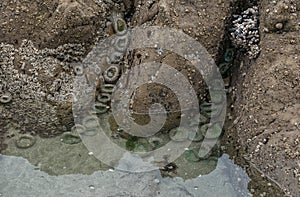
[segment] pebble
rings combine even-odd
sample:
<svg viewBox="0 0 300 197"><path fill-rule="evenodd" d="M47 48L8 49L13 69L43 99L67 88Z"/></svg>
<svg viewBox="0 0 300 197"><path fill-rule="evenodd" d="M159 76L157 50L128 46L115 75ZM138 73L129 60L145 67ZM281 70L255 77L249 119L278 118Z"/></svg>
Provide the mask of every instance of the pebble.
<svg viewBox="0 0 300 197"><path fill-rule="evenodd" d="M281 30L283 28L283 24L282 23L278 23L275 25L276 29Z"/></svg>
<svg viewBox="0 0 300 197"><path fill-rule="evenodd" d="M159 184L160 182L160 180L158 179L154 179L153 183L154 181L154 183Z"/></svg>
<svg viewBox="0 0 300 197"><path fill-rule="evenodd" d="M93 185L89 185L89 189L92 191L95 190L95 186Z"/></svg>

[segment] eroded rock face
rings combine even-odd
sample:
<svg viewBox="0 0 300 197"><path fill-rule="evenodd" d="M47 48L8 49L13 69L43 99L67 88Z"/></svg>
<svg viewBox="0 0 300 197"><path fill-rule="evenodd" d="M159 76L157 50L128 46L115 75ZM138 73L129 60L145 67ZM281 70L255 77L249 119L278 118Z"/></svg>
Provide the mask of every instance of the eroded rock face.
<svg viewBox="0 0 300 197"><path fill-rule="evenodd" d="M300 154L300 129L299 125L300 119L299 109L300 89L300 43L299 24L295 24L300 21L299 14L299 7L295 1L271 1L262 1L260 21L261 21L261 54L257 60L250 62L244 61L244 65L241 69L236 85L237 89L236 102L234 111L237 115L236 126L232 133L238 132L238 140L245 153L244 157L260 169L264 173L274 179L289 194L296 196L300 196L299 189L300 183L299 174L300 168L299 164ZM276 28L277 23L283 23L282 28ZM241 74L244 73L244 80ZM266 12L272 12L270 15Z"/></svg>
<svg viewBox="0 0 300 197"><path fill-rule="evenodd" d="M214 0L202 2L194 0L190 1L168 0L132 1L126 0L123 7L120 0L108 4L90 0L85 1L79 0L30 1L4 1L0 2L0 10L3 15L0 20L0 97L5 100L0 105L0 150L5 148L4 141L7 126L9 122L19 123L21 132L46 137L55 136L69 129L73 123L72 119L70 94L72 89L73 63L81 61L97 38L105 36L105 26L112 7L128 13L131 8L135 11L131 19L130 25L136 26L143 25L151 25L164 26L179 29L200 42L216 60L225 29L224 21L230 14L230 1L224 0ZM238 124L233 133L238 135L241 146L245 149L246 157L267 175L273 178L284 188L293 195L299 195L299 143L300 79L299 72L300 68L299 1L294 0L276 1L262 0L260 8L261 33L261 55L247 70L243 67L239 76L246 76L237 81L238 93L235 111L238 116ZM189 68L189 63L173 53L166 51L162 52L155 50L142 49L133 51L124 61L133 66L146 62L155 61L171 65L186 76L196 91L200 101L206 99L205 83L198 73ZM148 112L149 106L159 100L169 111L178 111L179 103L169 89L155 84L139 87L134 98L133 110L141 113ZM174 127L178 124L179 114L175 113L170 115L166 129ZM142 123L147 121L147 117L139 117ZM245 60L244 65L249 64Z"/></svg>
<svg viewBox="0 0 300 197"><path fill-rule="evenodd" d="M12 95L12 102L2 106L4 125L11 121L19 124L23 133L39 134L44 137L50 137L60 134L64 131L69 130L73 123L71 108L71 93L75 63L81 61L97 38L106 36L105 31L111 34L110 30L105 27L107 19L113 9L123 10L126 14L134 6L134 11L130 24L135 26L140 25L151 25L164 26L179 29L200 42L208 51L212 57L216 59L225 28L224 20L230 13L230 1L211 1L204 4L196 1L189 1L189 3L168 1L131 2L125 1L124 5L118 1L113 1L107 4L96 1L80 1L59 0L42 3L35 1L10 2L6 1L0 4L5 17L1 18L2 26L0 31L1 39L1 55L0 59L1 65L1 95L9 91ZM152 61L160 62L174 67L186 77L195 90L200 102L204 101L206 97L206 84L198 71L190 67L190 63L177 55L168 51L159 52L156 50L135 50L125 61L132 66L142 63ZM175 112L168 115L168 120L164 128L166 130L177 126L180 118L180 108L176 96L167 88L154 84L139 88L134 98L133 110L138 113L148 113L149 108L153 102L160 101L169 112ZM141 115L136 122L145 123L148 117ZM1 133L4 137L5 128Z"/></svg>
<svg viewBox="0 0 300 197"><path fill-rule="evenodd" d="M4 140L7 136L7 123L17 123L21 133L29 133L33 135L37 134L43 137L53 137L71 128L74 123L71 109L72 87L74 72L73 68L75 62L80 62L87 53L90 47L98 37L104 37L106 34L105 29L107 18L111 5L94 1L80 1L59 0L55 1L2 1L0 5L1 16L0 23L0 99L4 101L0 103L0 142L0 151L5 148ZM10 95L9 102L6 95Z"/></svg>
<svg viewBox="0 0 300 197"><path fill-rule="evenodd" d="M135 12L130 23L135 26L146 25L160 26L178 29L182 31L196 40L205 47L214 60L216 60L225 29L225 19L229 16L230 10L230 1L220 1L214 0L209 2L187 1L152 1L141 2L135 1L133 5L135 8ZM178 55L169 51L152 50L148 49L135 50L131 55L128 60L132 66L152 61L170 65L184 75L189 81L196 93L199 99L199 103L203 102L206 98L206 84L203 78L199 72L190 65L192 64ZM152 104L158 101L170 112L177 112L169 115L168 120L163 129L167 130L172 128L178 126L180 118L180 107L176 95L171 93L171 91L160 85L149 84L139 88L134 97L133 112L148 114L148 110ZM135 115L136 119L140 119L140 124L149 121L149 117L141 115Z"/></svg>
<svg viewBox="0 0 300 197"><path fill-rule="evenodd" d="M262 1L262 6L264 10L262 13L262 21L264 25L263 31L267 32L276 32L281 31L279 32L299 31L299 15L298 17L300 3L299 2L299 1L294 0L290 0L286 1L280 0L281 1L276 1L272 2L268 1Z"/></svg>
<svg viewBox="0 0 300 197"><path fill-rule="evenodd" d="M224 20L230 11L230 1L220 1L215 0L204 3L193 1L186 2L172 1L129 2L124 0L124 6L119 0L101 4L100 1L81 1L57 0L50 2L46 1L42 3L37 1L2 1L0 9L4 14L1 23L0 37L1 45L0 61L1 65L1 96L9 92L12 96L12 101L1 105L1 112L3 128L10 121L20 124L21 131L25 133L39 134L45 137L55 136L70 128L72 124L71 109L71 94L74 63L81 61L97 38L106 36L105 31L107 19L112 8L126 12L134 6L135 11L131 21L131 25L153 25L170 27L180 29L203 44L213 58L216 58L224 31ZM167 51L160 54L155 50L136 50L126 61L133 66L148 61L158 61L172 66L185 75L190 81L199 97L200 102L206 98L205 84L199 73L188 67L189 63L182 58ZM175 96L167 89L156 85L139 89L134 99L136 103L133 107L137 112L145 112L154 100L162 100L163 105L171 111L178 111L179 106ZM171 123L165 128L171 128L178 124L179 113L175 113L170 117ZM1 132L1 139L4 138L5 128ZM157 93L162 93L157 98L152 97Z"/></svg>
<svg viewBox="0 0 300 197"><path fill-rule="evenodd" d="M168 130L175 127L179 125L180 121L180 110L194 110L192 109L182 109L178 100L177 96L170 88L160 84L154 83L149 83L138 88L133 97L133 102L132 109L136 114L134 115L139 123L144 124L149 121L148 116L142 114L148 114L150 108L152 104L159 103L163 105L167 112L169 112L167 122L161 130ZM199 102L203 102L205 100L207 92L205 82L201 75L201 73L196 69L187 61L181 57L173 53L167 51L160 54L155 50L137 50L133 59L134 60L132 66L134 66L140 63L151 62L162 63L173 67L179 72L184 75L191 85L199 98ZM164 70L158 69L159 74L166 74L165 78L170 78L174 81L173 86L179 89L183 89L185 87L177 80L176 76L170 77Z"/></svg>
<svg viewBox="0 0 300 197"><path fill-rule="evenodd" d="M1 24L0 37L0 42L4 42L12 44L20 45L23 39L33 40L34 45L38 48L54 48L60 45L68 43L81 43L92 44L95 37L100 36L102 33L105 26L106 18L110 9L110 5L91 0L86 1L80 0L70 1L72 0L56 0L52 1L2 1L0 9L3 15L0 20Z"/></svg>
<svg viewBox="0 0 300 197"><path fill-rule="evenodd" d="M225 29L225 18L230 16L231 9L230 5L233 1L216 0L201 2L195 0L189 1L181 1L177 0L173 1L164 0L160 1L153 0L149 1L135 3L136 11L132 19L132 25L136 26L144 24L163 26L179 29L190 36L194 38L201 43L215 60L219 49L220 41L222 41Z"/></svg>
<svg viewBox="0 0 300 197"><path fill-rule="evenodd" d="M67 56L69 50L69 60L77 61L84 55L84 48L80 45L65 45L55 50L51 50L47 49L41 50L36 49L32 42L24 39L20 47L16 49L13 45L5 44L1 44L0 60L1 68L0 66L1 75L0 94L2 98L6 93L11 93L11 101L7 103L1 103L1 121L18 123L20 126L20 130L24 133L39 134L45 137L51 137L63 132L62 124L66 124L69 128L73 125L72 121L60 121L67 116L71 116L66 108L66 105L71 105L71 97L73 77L73 72L72 63L61 61L54 57L56 53L61 56ZM56 110L60 108L65 110ZM63 117L58 118L59 115Z"/></svg>

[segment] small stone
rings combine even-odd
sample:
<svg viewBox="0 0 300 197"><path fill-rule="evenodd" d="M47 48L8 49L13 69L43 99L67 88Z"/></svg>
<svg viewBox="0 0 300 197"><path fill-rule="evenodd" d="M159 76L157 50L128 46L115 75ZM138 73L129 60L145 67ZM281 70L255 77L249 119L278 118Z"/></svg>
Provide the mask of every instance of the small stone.
<svg viewBox="0 0 300 197"><path fill-rule="evenodd" d="M283 24L282 23L278 23L275 25L276 29L281 30L283 28Z"/></svg>
<svg viewBox="0 0 300 197"><path fill-rule="evenodd" d="M160 182L160 180L158 179L154 179L153 183L154 181L154 183L159 184Z"/></svg>
<svg viewBox="0 0 300 197"><path fill-rule="evenodd" d="M265 27L263 28L263 32L268 33L269 31L269 29Z"/></svg>
<svg viewBox="0 0 300 197"><path fill-rule="evenodd" d="M95 190L95 186L93 185L89 185L90 190Z"/></svg>

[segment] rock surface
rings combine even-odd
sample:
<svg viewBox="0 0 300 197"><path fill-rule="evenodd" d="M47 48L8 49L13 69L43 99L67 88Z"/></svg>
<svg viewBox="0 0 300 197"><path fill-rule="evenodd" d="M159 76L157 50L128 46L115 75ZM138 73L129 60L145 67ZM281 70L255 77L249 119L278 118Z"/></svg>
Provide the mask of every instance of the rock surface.
<svg viewBox="0 0 300 197"><path fill-rule="evenodd" d="M244 60L240 67L234 86L233 96L235 101L233 110L236 115L233 129L229 130L226 135L233 137L237 134L236 140L240 146L239 154L259 169L262 173L276 181L288 195L299 196L300 182L300 177L299 173L300 169L300 146L299 142L300 136L300 128L299 124L300 120L300 72L300 33L299 29L300 13L299 1L272 1L264 0L260 4L261 53L257 60L254 61ZM282 23L279 28L279 23Z"/></svg>
<svg viewBox="0 0 300 197"><path fill-rule="evenodd" d="M217 60L219 51L222 46L222 41L224 37L225 25L224 21L229 15L231 10L230 5L231 1L223 1L215 0L203 3L195 1L158 1L153 0L149 1L135 1L134 6L135 10L130 24L135 26L148 25L160 26L164 27L175 28L182 31L196 40L204 46L214 60ZM206 86L205 82L198 71L194 69L190 69L190 63L174 53L169 51L163 51L144 49L142 50L136 50L128 60L134 66L143 63L153 61L169 65L182 73L189 81L198 96L200 104L206 99ZM153 103L160 102L166 108L168 112L176 112L169 114L167 121L162 130L168 130L178 126L180 118L180 107L176 95L167 88L157 84L150 84L139 88L135 95L134 100L133 111L142 114L148 114L148 110ZM150 120L148 116L142 115L134 115L138 122L144 124Z"/></svg>
<svg viewBox="0 0 300 197"><path fill-rule="evenodd" d="M11 1L5 0L0 2L0 41L0 93L1 99L7 99L7 95L12 95L12 101L0 103L0 151L7 147L3 142L8 136L8 123L18 122L22 133L38 134L44 137L52 137L70 129L73 124L70 95L74 63L81 61L96 41L112 33L107 23L111 8L124 11L130 25L154 25L172 27L183 31L203 44L214 59L218 62L222 55L224 35L226 28L226 22L231 13L232 1L221 0L201 1L171 1L167 0L133 1L125 0L123 5L121 1L64 0L44 1ZM237 141L238 155L244 158L263 173L279 184L286 193L295 196L299 196L300 172L299 126L300 75L300 48L299 23L300 5L298 0L261 0L259 5L260 15L260 43L261 53L258 59L251 61L242 57L238 58L243 62L237 74L234 78L234 88L232 88L233 112L236 116L233 127L224 135L230 144L232 139ZM138 50L133 52L127 61L133 65L153 60L172 65L191 78L200 97L205 96L203 80L183 67L188 63L169 52L159 55L156 50ZM136 99L137 104L144 97L148 101L152 101L152 96L147 93L149 87L142 87ZM143 112L151 102L147 102L142 105L135 105L135 110ZM176 104L176 98L172 95L167 98ZM238 6L245 1L236 1ZM154 92L163 89L155 87Z"/></svg>
<svg viewBox="0 0 300 197"><path fill-rule="evenodd" d="M71 108L72 95L71 95L73 79L74 75L73 70L74 63L80 62L91 46L98 38L106 35L105 29L107 18L110 8L115 4L101 3L97 1L80 1L57 0L53 1L0 1L0 8L1 16L0 23L0 96L2 98L7 93L11 94L12 100L7 103L1 103L0 109L1 113L0 117L0 151L7 146L2 142L7 136L7 123L20 123L20 127L21 133L29 133L33 135L37 134L43 137L52 137L70 129L74 123Z"/></svg>

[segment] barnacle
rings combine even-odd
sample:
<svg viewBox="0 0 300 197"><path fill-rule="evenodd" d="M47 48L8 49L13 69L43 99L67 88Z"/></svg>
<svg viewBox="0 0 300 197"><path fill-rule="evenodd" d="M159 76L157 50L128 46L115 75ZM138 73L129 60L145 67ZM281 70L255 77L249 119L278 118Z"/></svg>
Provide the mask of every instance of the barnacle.
<svg viewBox="0 0 300 197"><path fill-rule="evenodd" d="M5 92L4 94L0 95L0 102L4 104L11 102L12 98L12 96L10 92Z"/></svg>
<svg viewBox="0 0 300 197"><path fill-rule="evenodd" d="M122 19L117 19L116 25L117 27L116 26L117 32L124 32L122 31L126 30L126 24L124 20Z"/></svg>
<svg viewBox="0 0 300 197"><path fill-rule="evenodd" d="M161 146L163 142L163 140L161 138L157 137L153 137L149 139L149 142L152 147L156 149L157 148Z"/></svg>
<svg viewBox="0 0 300 197"><path fill-rule="evenodd" d="M120 63L120 62L124 55L124 52L115 50L111 52L107 57L107 62L110 64L115 64Z"/></svg>
<svg viewBox="0 0 300 197"><path fill-rule="evenodd" d="M113 41L113 46L116 51L123 52L123 54L126 50L129 44L129 37L126 33L126 35L116 37Z"/></svg>

